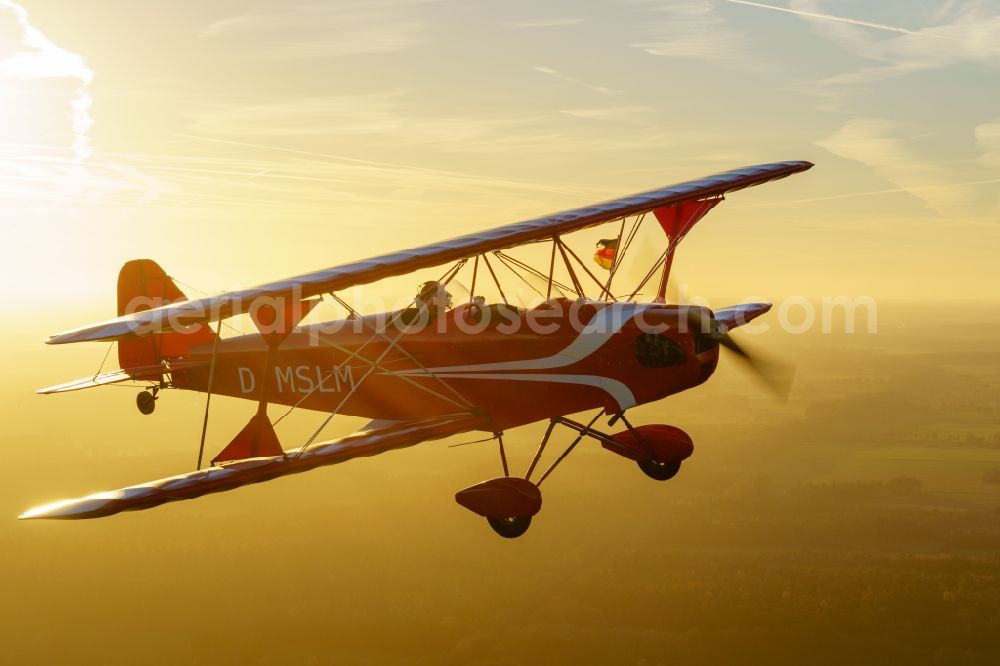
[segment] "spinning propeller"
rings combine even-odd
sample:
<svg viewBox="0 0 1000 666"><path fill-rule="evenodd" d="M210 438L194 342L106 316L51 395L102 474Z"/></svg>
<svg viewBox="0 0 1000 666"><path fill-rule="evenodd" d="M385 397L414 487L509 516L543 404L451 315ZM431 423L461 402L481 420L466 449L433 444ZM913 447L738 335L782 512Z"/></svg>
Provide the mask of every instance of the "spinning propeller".
<svg viewBox="0 0 1000 666"><path fill-rule="evenodd" d="M787 400L795 372L795 366L786 362L780 361L757 352L750 352L731 337L728 325L711 315L709 309L689 307L686 312L690 329L698 335L704 336L730 351L748 373L761 383L777 398L783 402Z"/></svg>

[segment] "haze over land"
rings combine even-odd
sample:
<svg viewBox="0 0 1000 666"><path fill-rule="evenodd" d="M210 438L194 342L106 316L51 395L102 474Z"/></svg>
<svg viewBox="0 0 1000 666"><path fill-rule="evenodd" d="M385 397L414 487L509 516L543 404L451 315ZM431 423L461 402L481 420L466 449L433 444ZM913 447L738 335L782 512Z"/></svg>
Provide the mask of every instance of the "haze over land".
<svg viewBox="0 0 1000 666"><path fill-rule="evenodd" d="M172 2L0 0L0 277L5 304L0 411L7 446L0 486L0 662L14 664L271 663L994 664L1000 661L1000 311L997 302L1000 2L788 2L480 3L397 1L366 3ZM452 500L455 491L501 472L494 446L439 442L219 495L91 522L16 522L14 517L33 505L187 471L195 462L204 396L167 392L150 418L135 412L133 387L42 397L34 389L94 372L107 348L101 345L45 347L45 335L113 315L115 278L122 262L142 256L157 260L192 295L239 287L741 166L784 159L809 159L818 165L806 174L729 196L685 241L674 268L678 280L716 307L746 298L817 305L825 297L867 298L878 305L877 332L845 334L842 319L796 336L778 328L778 308L763 319L773 330L739 340L799 365L792 399L777 405L727 361L705 386L629 413L633 423L671 423L691 432L697 449L675 480L658 484L592 442L582 446L544 483L544 507L523 539L504 541ZM219 398L209 429L209 448L219 449L246 421L254 406ZM542 426L506 434L513 470L526 468ZM392 305L410 296L421 275L350 295ZM287 446L300 444L323 417L301 413L278 429ZM585 258L601 231L566 239ZM326 431L333 438L360 424L348 418Z"/></svg>
<svg viewBox="0 0 1000 666"><path fill-rule="evenodd" d="M635 422L673 422L693 434L697 452L670 483L649 481L634 465L590 443L573 454L544 485L545 504L528 533L516 542L503 541L451 499L454 491L500 472L493 446L446 447L474 437L457 438L219 495L95 521L16 523L12 517L30 505L189 469L195 453L201 397L168 392L151 418L134 411L132 391L109 388L65 396L35 397L29 390L66 373L52 358L13 373L1 391L11 442L0 508L9 518L1 532L8 609L2 658L9 663L133 663L139 653L145 663L331 663L338 661L499 664L535 660L589 663L748 663L837 663L907 658L920 663L996 663L1000 625L1000 427L995 399L1000 383L991 331L1000 323L994 310L970 308L966 327L932 323L934 308L888 304L881 310L879 334L741 337L756 347L772 344L800 367L790 403L776 406L727 363L707 385L634 413ZM210 430L218 441L239 428L252 408L224 398ZM525 468L541 429L525 428L507 434L513 469ZM318 417L314 415L281 435L302 438ZM22 341L24 357L44 358Z"/></svg>

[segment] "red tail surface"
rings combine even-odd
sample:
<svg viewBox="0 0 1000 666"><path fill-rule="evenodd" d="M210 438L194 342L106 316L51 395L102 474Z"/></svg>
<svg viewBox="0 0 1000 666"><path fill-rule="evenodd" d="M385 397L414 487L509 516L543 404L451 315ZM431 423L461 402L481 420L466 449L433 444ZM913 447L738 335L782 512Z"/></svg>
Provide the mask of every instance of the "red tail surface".
<svg viewBox="0 0 1000 666"><path fill-rule="evenodd" d="M158 366L163 360L183 357L191 347L213 343L216 334L204 325L195 325L185 330L168 333L160 333L120 340L118 344L119 367L126 370L135 369L142 379L150 379L148 368ZM146 259L128 261L122 268L119 274L117 290L117 310L118 316L150 309L188 299L156 262Z"/></svg>

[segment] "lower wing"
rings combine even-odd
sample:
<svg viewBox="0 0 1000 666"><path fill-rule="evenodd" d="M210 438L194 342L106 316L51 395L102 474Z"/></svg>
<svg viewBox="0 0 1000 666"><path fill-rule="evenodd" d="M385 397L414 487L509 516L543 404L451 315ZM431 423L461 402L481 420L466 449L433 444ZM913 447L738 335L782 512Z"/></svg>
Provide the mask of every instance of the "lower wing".
<svg viewBox="0 0 1000 666"><path fill-rule="evenodd" d="M21 515L19 519L78 519L104 517L124 511L147 509L167 502L197 498L206 494L231 490L235 488L346 461L358 457L376 455L380 453L483 428L486 424L483 417L465 414L392 423L360 431L342 438L288 451L279 456L244 459L116 490L93 494L82 498L59 501L32 509Z"/></svg>

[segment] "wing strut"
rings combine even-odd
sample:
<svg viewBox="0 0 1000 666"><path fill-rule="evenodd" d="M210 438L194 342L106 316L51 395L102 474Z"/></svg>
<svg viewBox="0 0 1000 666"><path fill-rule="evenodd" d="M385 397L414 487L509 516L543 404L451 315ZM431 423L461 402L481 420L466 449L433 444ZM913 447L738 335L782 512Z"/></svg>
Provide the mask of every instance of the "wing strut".
<svg viewBox="0 0 1000 666"><path fill-rule="evenodd" d="M437 374L430 371L415 357L405 350L399 343L400 338L406 333L405 327L401 327L398 335L390 336L379 330L376 324L368 321L342 299L332 292L330 296L367 326L374 327L372 336L352 352L345 363L358 354L368 343L377 338L383 338L388 344L378 357L373 360L365 359L371 365L362 376L299 450L294 457L301 457L312 445L332 419L354 394L359 386L377 369L406 380L418 388L429 392L441 399L471 413L474 411L474 405ZM457 397L462 402L457 402L438 392L417 382L412 378L394 372L379 365L384 357L394 349L406 356ZM442 281L445 285L452 279L467 261L463 260L446 273ZM398 321L405 310L399 310L389 322L390 326ZM319 386L318 384L291 409L293 409ZM328 341L322 341L344 351L348 351Z"/></svg>
<svg viewBox="0 0 1000 666"><path fill-rule="evenodd" d="M534 484L539 487L543 482L555 469L575 448L580 441L591 432L591 428L604 412L602 408L591 420L587 425L578 430L579 434L567 448L550 466L542 475L538 482ZM569 421L560 417L552 421L564 423Z"/></svg>
<svg viewBox="0 0 1000 666"><path fill-rule="evenodd" d="M485 264L487 267L494 281L500 295L505 304L509 306L509 302L503 290L499 280L486 254L482 255Z"/></svg>
<svg viewBox="0 0 1000 666"><path fill-rule="evenodd" d="M250 311L251 317L267 346L264 356L261 391L256 412L244 428L211 461L213 465L219 462L269 456L282 456L284 452L267 414L271 370L274 366L274 352L295 328L312 310L321 299L305 299L282 304L265 303Z"/></svg>
<svg viewBox="0 0 1000 666"><path fill-rule="evenodd" d="M223 319L219 318L216 328L216 335L213 343L213 347L207 387L207 395L198 455L196 470L200 470L202 462L207 431L210 404L211 400L220 336L221 328Z"/></svg>
<svg viewBox="0 0 1000 666"><path fill-rule="evenodd" d="M473 409L473 404L439 375L428 370L425 365L398 343L398 338L392 339L383 332L379 331L375 325L364 318L351 306L335 294L331 293L331 297L344 307L354 316L371 328L374 327L374 334L381 337L389 343L390 347L394 347L427 374L435 378L439 383L462 402L455 402L442 395L419 384L414 385L422 388L460 408ZM383 369L397 377L413 382L407 376Z"/></svg>
<svg viewBox="0 0 1000 666"><path fill-rule="evenodd" d="M379 365L382 360L395 346L401 336L405 333L405 329L401 329L399 333L393 338L389 339L389 344L374 361L372 361L370 366L358 381L347 394L336 406L323 422L300 449L294 457L296 459L302 456L316 440L332 419L353 395L356 391L358 386L366 380ZM396 313L393 321L399 318L400 313ZM369 339L373 339L378 335L377 333Z"/></svg>
<svg viewBox="0 0 1000 666"><path fill-rule="evenodd" d="M676 248L693 226L704 217L707 213L724 200L724 195L713 198L696 201L685 201L671 206L654 209L654 214L667 236L668 246L664 256L663 271L654 303L665 303L666 288Z"/></svg>
<svg viewBox="0 0 1000 666"><path fill-rule="evenodd" d="M597 299L602 299L606 296L610 298L611 296L603 283L588 269L585 263L573 250L570 246L564 243L560 243L562 249L569 253L572 258L576 260L580 267L594 282L601 291Z"/></svg>
<svg viewBox="0 0 1000 666"><path fill-rule="evenodd" d="M574 286L574 290L582 297L585 297L585 293L582 285L579 280L566 252L564 243L556 236L553 241L555 246L557 246L566 269Z"/></svg>
<svg viewBox="0 0 1000 666"><path fill-rule="evenodd" d="M622 238L624 234L627 217L623 217L621 226L618 237L618 244L621 250L615 252L614 261L603 290L609 300L616 300L611 291L611 284L619 268L624 257L630 248L632 243L636 236L640 227L645 219L646 212L642 212L637 217L631 228L623 246L621 244Z"/></svg>
<svg viewBox="0 0 1000 666"><path fill-rule="evenodd" d="M779 179L810 169L813 164L803 161L791 161L746 167L654 190L466 235L424 246L374 257L211 297L169 304L85 326L53 336L46 341L50 344L129 338L156 333L167 333L192 324L202 324L248 312L259 297L306 298L373 282L489 252L500 251L565 234L687 201L699 201Z"/></svg>

